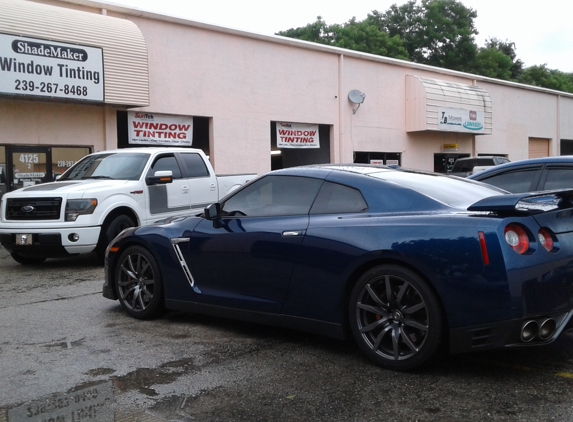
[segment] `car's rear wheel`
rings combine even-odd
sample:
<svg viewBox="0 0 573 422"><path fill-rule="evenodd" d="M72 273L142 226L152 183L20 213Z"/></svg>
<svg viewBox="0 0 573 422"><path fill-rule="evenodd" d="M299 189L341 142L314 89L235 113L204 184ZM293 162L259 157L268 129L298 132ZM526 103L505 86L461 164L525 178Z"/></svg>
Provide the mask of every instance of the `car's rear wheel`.
<svg viewBox="0 0 573 422"><path fill-rule="evenodd" d="M130 315L135 318L142 319L148 319L156 317L161 314L164 308L164 304L162 280L157 262L151 253L145 248L138 246L130 246L121 254L114 272L115 276L115 284L118 298L124 310Z"/></svg>
<svg viewBox="0 0 573 422"><path fill-rule="evenodd" d="M349 306L349 316L352 332L359 346L368 357L383 367L395 370L409 370L429 363L438 353L443 334L443 319L438 300L430 287L420 276L407 268L395 265L382 265L371 269L362 276L352 290Z"/></svg>

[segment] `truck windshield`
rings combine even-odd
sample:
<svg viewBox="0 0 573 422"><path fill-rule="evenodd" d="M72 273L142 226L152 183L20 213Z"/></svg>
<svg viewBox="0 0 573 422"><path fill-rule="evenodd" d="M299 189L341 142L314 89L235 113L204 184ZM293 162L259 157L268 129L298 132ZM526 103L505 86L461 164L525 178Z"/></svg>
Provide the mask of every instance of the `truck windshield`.
<svg viewBox="0 0 573 422"><path fill-rule="evenodd" d="M86 156L65 172L57 181L63 181L91 179L139 180L145 165L149 158L149 154L141 153L101 153Z"/></svg>

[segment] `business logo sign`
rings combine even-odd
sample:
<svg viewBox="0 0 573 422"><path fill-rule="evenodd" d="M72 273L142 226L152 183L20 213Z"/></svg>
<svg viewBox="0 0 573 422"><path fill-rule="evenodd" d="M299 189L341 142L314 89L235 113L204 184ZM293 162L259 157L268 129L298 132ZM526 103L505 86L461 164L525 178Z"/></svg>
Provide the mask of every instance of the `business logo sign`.
<svg viewBox="0 0 573 422"><path fill-rule="evenodd" d="M0 34L0 94L58 98L80 101L104 102L103 54L101 48L97 48L35 39L4 34Z"/></svg>
<svg viewBox="0 0 573 422"><path fill-rule="evenodd" d="M277 138L277 148L320 148L319 137L319 129L318 125L314 124L290 123L284 123L276 122Z"/></svg>
<svg viewBox="0 0 573 422"><path fill-rule="evenodd" d="M193 124L193 117L185 116L177 116L167 115L145 112L128 112L129 140L129 144L161 145L178 146L192 146Z"/></svg>
<svg viewBox="0 0 573 422"><path fill-rule="evenodd" d="M454 108L438 107L438 116L439 120L438 125L439 130L448 131L468 133L484 133L485 129L484 124L484 115L483 111Z"/></svg>

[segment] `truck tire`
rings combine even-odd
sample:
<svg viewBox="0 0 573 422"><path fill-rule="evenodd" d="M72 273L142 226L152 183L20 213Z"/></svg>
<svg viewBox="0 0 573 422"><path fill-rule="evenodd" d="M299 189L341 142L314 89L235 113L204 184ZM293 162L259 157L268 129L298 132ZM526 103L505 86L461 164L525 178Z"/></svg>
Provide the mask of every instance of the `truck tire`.
<svg viewBox="0 0 573 422"><path fill-rule="evenodd" d="M105 256L105 252L107 247L112 240L120 233L125 229L130 227L134 227L135 224L131 218L126 215L121 214L115 217L110 221L103 226L98 243L95 251L99 259L103 263Z"/></svg>
<svg viewBox="0 0 573 422"><path fill-rule="evenodd" d="M11 252L11 257L18 263L24 265L36 265L41 263L45 261L46 258L38 257L29 257L23 256L15 252Z"/></svg>

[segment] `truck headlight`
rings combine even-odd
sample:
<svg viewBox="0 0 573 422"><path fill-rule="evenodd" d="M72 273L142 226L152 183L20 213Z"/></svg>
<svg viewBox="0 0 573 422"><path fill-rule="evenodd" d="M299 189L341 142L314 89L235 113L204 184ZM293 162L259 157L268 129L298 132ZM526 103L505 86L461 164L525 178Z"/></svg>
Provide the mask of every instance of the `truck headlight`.
<svg viewBox="0 0 573 422"><path fill-rule="evenodd" d="M79 215L85 215L93 213L97 205L97 199L93 198L91 199L74 199L68 200L66 204L65 215L65 221L75 221Z"/></svg>

